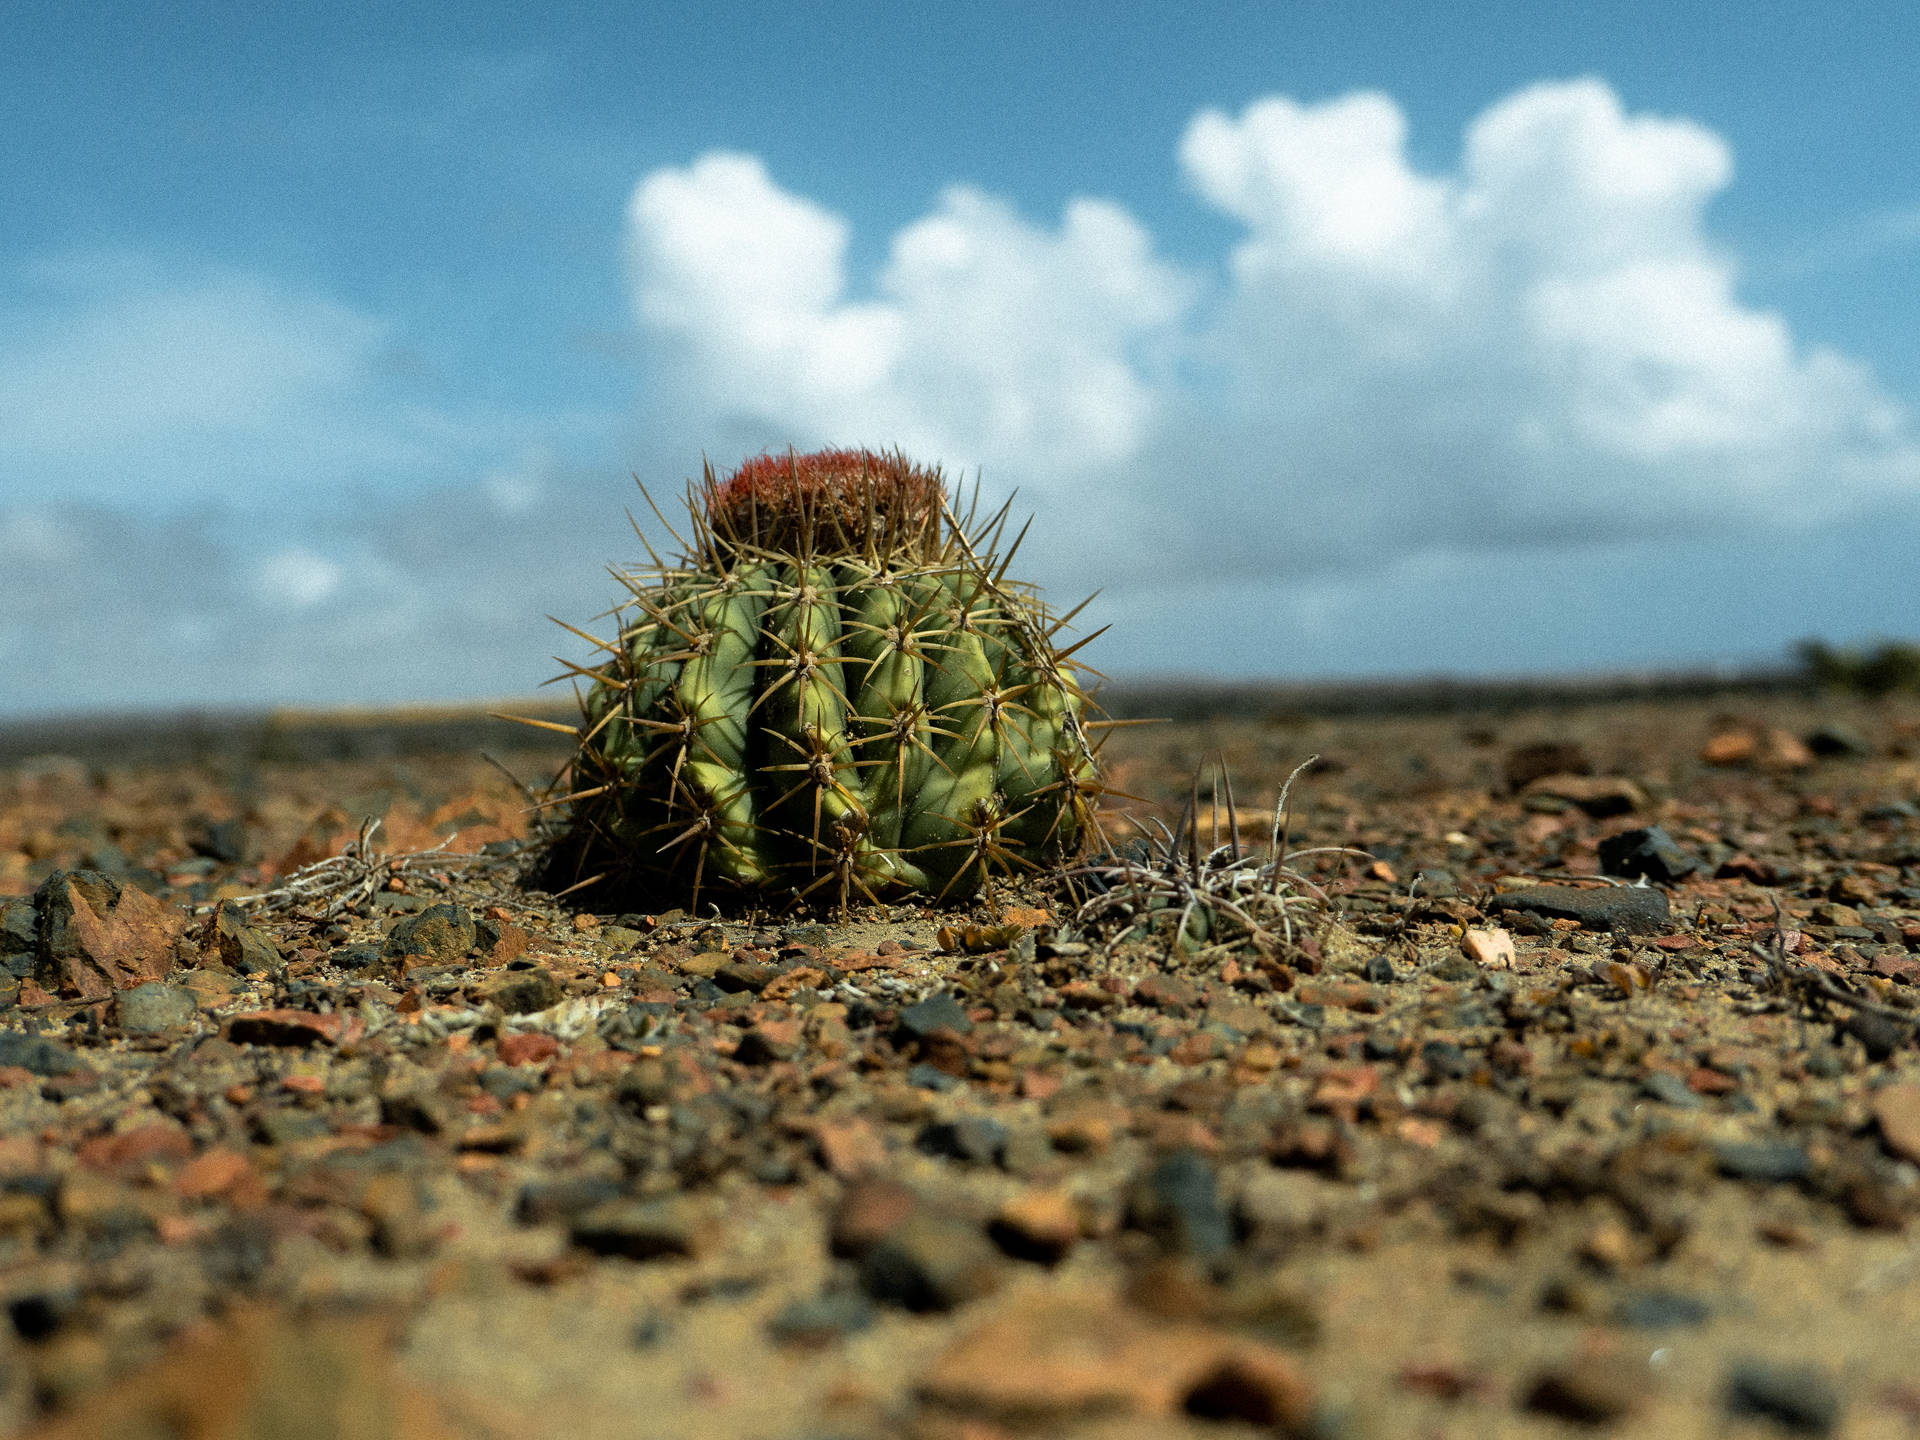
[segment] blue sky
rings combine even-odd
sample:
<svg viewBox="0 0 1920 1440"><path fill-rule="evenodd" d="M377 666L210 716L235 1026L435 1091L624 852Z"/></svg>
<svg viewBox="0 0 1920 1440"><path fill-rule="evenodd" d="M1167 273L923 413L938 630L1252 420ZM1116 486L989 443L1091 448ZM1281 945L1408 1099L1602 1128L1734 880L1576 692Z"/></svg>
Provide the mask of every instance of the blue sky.
<svg viewBox="0 0 1920 1440"><path fill-rule="evenodd" d="M523 692L552 670L550 612L580 622L611 601L634 474L660 490L765 446L898 442L1037 512L1023 565L1064 602L1100 585L1098 664L1117 674L1517 673L1767 659L1806 633L1841 639L1920 630L1920 188L1910 70L1920 19L1911 6L1719 5L1343 5L1021 6L442 7L13 6L0 79L0 713L188 705L433 700Z"/></svg>

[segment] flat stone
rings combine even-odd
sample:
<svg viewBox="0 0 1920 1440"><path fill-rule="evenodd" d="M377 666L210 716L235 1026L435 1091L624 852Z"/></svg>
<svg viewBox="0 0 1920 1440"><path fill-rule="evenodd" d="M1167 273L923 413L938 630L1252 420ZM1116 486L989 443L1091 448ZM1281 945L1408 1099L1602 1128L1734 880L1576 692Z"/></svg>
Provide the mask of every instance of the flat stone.
<svg viewBox="0 0 1920 1440"><path fill-rule="evenodd" d="M228 1021L227 1038L237 1044L255 1044L290 1047L302 1047L320 1043L337 1044L356 1037L364 1027L358 1017L315 1013L291 1009L274 1009L237 1014Z"/></svg>
<svg viewBox="0 0 1920 1440"><path fill-rule="evenodd" d="M938 1030L946 1029L963 1036L972 1030L972 1020L952 992L940 991L899 1011L895 1034L902 1040L923 1040Z"/></svg>
<svg viewBox="0 0 1920 1440"><path fill-rule="evenodd" d="M483 1002L496 1005L507 1014L531 1014L547 1009L559 1002L562 997L559 985L545 968L538 966L523 970L508 970L495 975L480 987L478 995Z"/></svg>
<svg viewBox="0 0 1920 1440"><path fill-rule="evenodd" d="M1540 777L1528 783L1521 792L1525 799L1543 798L1565 802L1578 808L1593 818L1604 818L1625 814L1645 808L1648 797L1637 783L1625 777L1559 774Z"/></svg>
<svg viewBox="0 0 1920 1440"><path fill-rule="evenodd" d="M1731 1178L1767 1182L1783 1182L1801 1180L1811 1172L1811 1160L1805 1148L1792 1142L1724 1142L1714 1147L1715 1161L1721 1173Z"/></svg>
<svg viewBox="0 0 1920 1440"><path fill-rule="evenodd" d="M1611 886L1592 890L1563 885L1538 885L1510 891L1492 898L1485 908L1495 912L1514 910L1577 921L1585 929L1608 932L1618 928L1632 934L1647 934L1662 928L1669 920L1670 904L1661 890L1638 886Z"/></svg>
<svg viewBox="0 0 1920 1440"><path fill-rule="evenodd" d="M921 1395L940 1407L1013 1427L1037 1429L1079 1417L1112 1414L1168 1415L1176 1411L1193 1387L1221 1361L1228 1345L1221 1336L1195 1326L1156 1324L1109 1296L1089 1289L1020 1295L947 1346L921 1379Z"/></svg>
<svg viewBox="0 0 1920 1440"><path fill-rule="evenodd" d="M90 1068L67 1046L47 1037L0 1029L0 1067L20 1067L37 1076L45 1077L86 1072Z"/></svg>
<svg viewBox="0 0 1920 1440"><path fill-rule="evenodd" d="M699 1257L711 1250L719 1235L711 1207L683 1197L666 1199L643 1201L617 1200L598 1205L577 1217L569 1229L572 1243L597 1254L618 1256L641 1261L680 1257Z"/></svg>
<svg viewBox="0 0 1920 1440"><path fill-rule="evenodd" d="M1503 928L1469 928L1464 933L1462 940L1463 953L1477 964L1487 969L1508 970L1513 968L1516 957L1516 949L1511 934Z"/></svg>
<svg viewBox="0 0 1920 1440"><path fill-rule="evenodd" d="M1883 1144L1890 1153L1911 1163L1920 1164L1920 1084L1902 1082L1881 1087L1871 1092L1869 1107Z"/></svg>
<svg viewBox="0 0 1920 1440"><path fill-rule="evenodd" d="M1732 1416L1768 1419L1791 1435L1825 1436L1832 1433L1841 1416L1841 1400L1831 1381L1819 1371L1808 1366L1785 1364L1750 1358L1734 1362L1728 1370L1722 1396L1724 1409Z"/></svg>
<svg viewBox="0 0 1920 1440"><path fill-rule="evenodd" d="M1874 747L1857 731L1842 723L1830 722L1821 725L1807 734L1803 742L1812 754L1820 758L1865 758L1874 754Z"/></svg>
<svg viewBox="0 0 1920 1440"><path fill-rule="evenodd" d="M619 1200L622 1186L617 1180L602 1176L574 1176L552 1180L532 1181L523 1186L516 1199L514 1217L521 1224L532 1225L571 1221L599 1206Z"/></svg>
<svg viewBox="0 0 1920 1440"><path fill-rule="evenodd" d="M1652 1330L1696 1327L1705 1323L1711 1316L1710 1306L1695 1297L1667 1290L1650 1290L1625 1295L1615 1304L1612 1314L1616 1323L1631 1329Z"/></svg>
<svg viewBox="0 0 1920 1440"><path fill-rule="evenodd" d="M868 1295L856 1290L829 1290L819 1295L794 1301L775 1314L767 1323L767 1335L777 1344L813 1348L826 1346L870 1327L878 1311Z"/></svg>
<svg viewBox="0 0 1920 1440"><path fill-rule="evenodd" d="M47 989L95 1000L144 981L164 979L175 968L175 942L188 928L187 916L176 907L95 871L54 871L34 894L38 922L36 975Z"/></svg>
<svg viewBox="0 0 1920 1440"><path fill-rule="evenodd" d="M115 1001L117 1022L123 1031L141 1033L161 1032L191 1024L198 1014L198 1002L192 990L150 981L119 992Z"/></svg>
<svg viewBox="0 0 1920 1440"><path fill-rule="evenodd" d="M513 1066L543 1064L557 1057L561 1048L557 1038L546 1034L510 1032L499 1037L496 1047L497 1057L502 1065Z"/></svg>
<svg viewBox="0 0 1920 1440"><path fill-rule="evenodd" d="M1682 1109L1699 1109L1703 1103L1701 1096L1693 1091L1683 1077L1668 1070L1655 1070L1648 1073L1641 1082L1641 1091L1651 1099Z"/></svg>

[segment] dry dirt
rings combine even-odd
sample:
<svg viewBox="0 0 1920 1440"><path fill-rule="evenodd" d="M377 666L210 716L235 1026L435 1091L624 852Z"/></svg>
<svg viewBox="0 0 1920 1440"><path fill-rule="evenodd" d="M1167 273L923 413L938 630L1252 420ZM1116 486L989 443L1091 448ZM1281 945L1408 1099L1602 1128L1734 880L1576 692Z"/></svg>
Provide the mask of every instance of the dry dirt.
<svg viewBox="0 0 1920 1440"><path fill-rule="evenodd" d="M0 1432L8 1435L994 1437L1697 1435L1908 1436L1920 1431L1920 1052L1920 703L1754 695L1331 719L1289 713L1114 731L1107 753L1116 787L1146 798L1114 816L1113 845L1132 857L1149 813L1174 826L1196 770L1223 757L1247 847L1267 843L1278 784L1303 760L1287 833L1298 858L1293 936L1211 931L1172 947L1169 922L1081 924L1078 893L1045 876L962 909L704 916L521 889L512 856L529 823L512 781L472 745L392 747L209 743L190 761L155 747L16 757L1 772L0 1038ZM278 906L247 902L352 842L377 817L367 854L447 849ZM1225 789L1206 774L1197 849L1229 841ZM1604 841L1658 825L1673 847L1636 864ZM508 768L540 780L551 757L517 751Z"/></svg>

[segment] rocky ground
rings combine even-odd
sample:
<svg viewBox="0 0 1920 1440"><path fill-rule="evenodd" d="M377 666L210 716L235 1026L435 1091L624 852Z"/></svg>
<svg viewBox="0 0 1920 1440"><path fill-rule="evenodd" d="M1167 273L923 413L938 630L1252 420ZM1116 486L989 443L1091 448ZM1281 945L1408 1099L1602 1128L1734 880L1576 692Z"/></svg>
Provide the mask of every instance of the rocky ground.
<svg viewBox="0 0 1920 1440"><path fill-rule="evenodd" d="M1225 914L1080 917L1095 889L1035 881L965 909L694 917L557 900L514 882L528 819L512 779L474 751L327 760L213 747L201 759L29 756L1 772L0 1014L0 1432L30 1435L856 1437L1491 1436L1547 1434L1908 1436L1920 1431L1920 1053L1920 703L1735 696L1333 721L1286 715L1113 731L1115 784L1150 800L1114 820L1116 856L1137 866L1146 815L1174 824L1196 769L1223 755L1247 846L1267 844L1277 786L1301 761L1287 834L1300 878L1279 877L1292 933L1241 933ZM1231 841L1226 787L1206 775L1195 843L1162 877Z"/></svg>

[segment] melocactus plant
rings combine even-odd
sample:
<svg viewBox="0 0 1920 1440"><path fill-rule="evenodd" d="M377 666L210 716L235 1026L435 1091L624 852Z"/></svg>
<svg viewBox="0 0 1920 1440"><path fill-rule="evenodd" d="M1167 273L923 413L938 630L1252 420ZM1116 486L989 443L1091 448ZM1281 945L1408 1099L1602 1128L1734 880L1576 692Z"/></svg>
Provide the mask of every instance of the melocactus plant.
<svg viewBox="0 0 1920 1440"><path fill-rule="evenodd" d="M557 857L570 884L601 876L696 901L705 886L773 897L831 896L839 901L970 896L990 875L1033 869L1074 852L1091 829L1100 784L1075 662L1053 640L1067 622L1004 572L1020 540L998 557L1006 509L976 527L958 517L941 473L893 453L838 449L751 459L723 482L709 469L687 497L692 533L678 562L616 575L629 593L602 664L579 672L588 683L572 772L572 828Z"/></svg>

